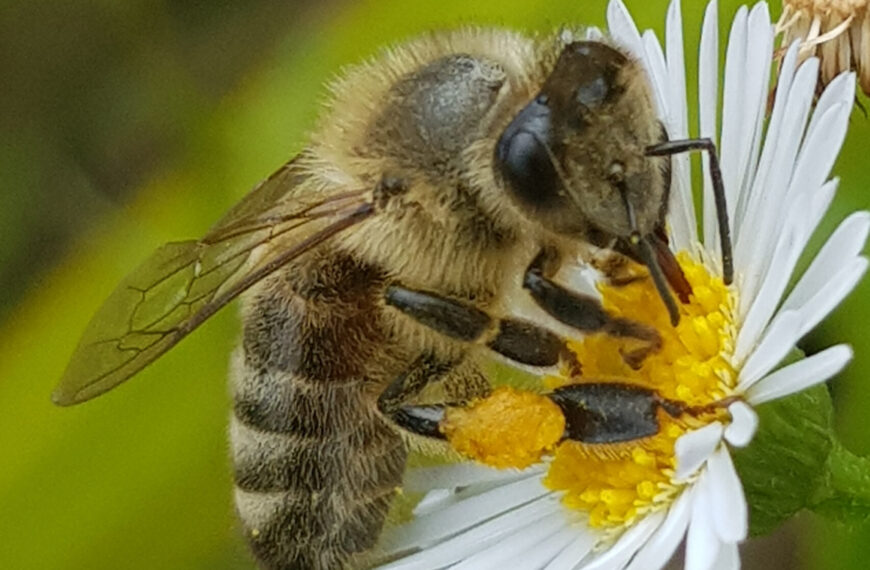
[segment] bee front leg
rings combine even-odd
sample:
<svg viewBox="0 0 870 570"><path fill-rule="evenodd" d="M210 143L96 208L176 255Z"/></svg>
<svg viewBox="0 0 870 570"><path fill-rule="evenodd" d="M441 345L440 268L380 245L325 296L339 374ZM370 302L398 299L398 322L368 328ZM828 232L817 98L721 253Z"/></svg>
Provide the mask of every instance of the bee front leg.
<svg viewBox="0 0 870 570"><path fill-rule="evenodd" d="M555 273L553 257L545 249L530 265L525 272L523 285L541 309L557 320L580 331L587 332L602 332L612 336L635 338L649 343L646 347L622 354L625 361L634 368L638 367L647 355L661 347L661 337L654 328L636 321L610 315L594 297L568 290L551 280L550 276Z"/></svg>
<svg viewBox="0 0 870 570"><path fill-rule="evenodd" d="M648 278L648 273L636 261L623 253L612 249L602 249L594 254L589 261L590 265L600 272L607 279L607 283L619 287L623 286Z"/></svg>

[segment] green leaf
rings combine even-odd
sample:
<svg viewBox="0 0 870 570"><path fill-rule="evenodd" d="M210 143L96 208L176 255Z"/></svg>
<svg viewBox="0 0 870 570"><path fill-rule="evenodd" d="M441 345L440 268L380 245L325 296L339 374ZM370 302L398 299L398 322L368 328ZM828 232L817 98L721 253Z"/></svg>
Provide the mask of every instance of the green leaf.
<svg viewBox="0 0 870 570"><path fill-rule="evenodd" d="M832 408L831 399L825 386L818 386L783 399L768 403L757 408L760 420L758 433L749 447L734 452L734 458L750 507L750 534L755 536L769 533L797 512L812 505L817 490L826 478L826 463L833 445Z"/></svg>
<svg viewBox="0 0 870 570"><path fill-rule="evenodd" d="M811 507L815 512L844 523L863 523L870 519L870 459L853 454L837 442L834 442L826 464L825 475L818 488Z"/></svg>
<svg viewBox="0 0 870 570"><path fill-rule="evenodd" d="M749 447L734 451L734 458L750 508L750 535L757 536L769 533L799 511L805 508L842 523L858 524L870 520L870 459L855 455L839 443L833 427L833 406L827 386L821 385L783 399L765 404L757 408L760 421L758 433ZM781 365L803 359L803 353L795 348Z"/></svg>

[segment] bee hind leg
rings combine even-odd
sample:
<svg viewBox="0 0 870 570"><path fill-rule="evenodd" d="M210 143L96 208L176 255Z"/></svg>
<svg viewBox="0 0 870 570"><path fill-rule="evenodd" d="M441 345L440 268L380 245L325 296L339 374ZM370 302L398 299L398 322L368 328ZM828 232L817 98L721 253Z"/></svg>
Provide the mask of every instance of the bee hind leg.
<svg viewBox="0 0 870 570"><path fill-rule="evenodd" d="M659 416L659 410L675 418L693 410L682 403L666 399L654 390L630 384L615 382L601 382L566 385L543 395L557 405L565 421L564 430L558 441L568 440L589 444L613 444L642 439L657 434L661 428ZM411 428L424 428L418 434L448 439L442 432L454 405L407 406L401 409ZM502 429L501 423L515 421L525 410L505 408L500 410L500 416L494 418L488 413L474 417L476 411L473 407L470 412L475 421L482 421L487 428L482 431L488 440ZM502 406L516 405L504 399ZM508 425L504 427L508 431L514 428Z"/></svg>

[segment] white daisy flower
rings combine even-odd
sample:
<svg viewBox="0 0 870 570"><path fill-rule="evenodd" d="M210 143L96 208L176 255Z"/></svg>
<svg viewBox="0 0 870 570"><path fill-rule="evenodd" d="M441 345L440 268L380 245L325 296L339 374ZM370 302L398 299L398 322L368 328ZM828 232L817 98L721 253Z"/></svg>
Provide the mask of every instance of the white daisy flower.
<svg viewBox="0 0 870 570"><path fill-rule="evenodd" d="M839 181L827 179L845 136L855 92L855 74L847 73L832 80L813 108L819 62L812 58L798 65L798 45L791 46L783 58L771 115L766 117L775 34L766 2L740 9L732 23L725 65L721 130L717 126L719 65L717 6L715 0L707 6L700 44L699 81L699 134L717 142L733 234L735 277L730 288L722 284L717 222L709 173L704 171L703 235L698 235L688 156L674 156L669 225L672 245L693 291L691 302L681 305L681 323L673 328L649 279L619 287L598 285L605 306L614 313L654 323L664 343L634 371L619 356L616 340L595 334L571 344L589 378L610 378L653 389L665 399L682 402L694 411L681 419L660 412L660 432L644 440L615 444L554 443L549 456L520 471L467 463L415 470L407 475L405 490L426 492L411 521L388 532L382 545L390 570L455 568L582 569L654 569L664 566L685 536L687 569L739 568L738 544L747 537L747 504L728 449L750 443L759 420L752 407L825 381L840 371L853 355L849 346L839 345L777 369L795 345L853 289L868 266L860 253L870 229L870 215L863 211L849 216L832 235L790 292L785 294L800 255L831 201ZM645 62L671 140L689 138L685 69L680 4L675 0L668 9L664 49L651 31L640 34L621 1L613 0L607 11L610 36ZM517 428L517 438L546 438L553 425L543 403L536 421ZM577 381L563 377L544 379L550 389ZM498 466L499 457L488 457L490 465Z"/></svg>

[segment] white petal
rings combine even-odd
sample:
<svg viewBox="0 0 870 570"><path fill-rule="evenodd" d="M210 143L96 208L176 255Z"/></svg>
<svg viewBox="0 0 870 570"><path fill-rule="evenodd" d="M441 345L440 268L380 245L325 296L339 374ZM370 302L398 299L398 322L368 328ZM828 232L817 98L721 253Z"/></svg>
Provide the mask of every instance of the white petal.
<svg viewBox="0 0 870 570"><path fill-rule="evenodd" d="M820 187L827 178L843 144L853 103L849 101L835 104L821 114L821 118L808 129L798 160L793 170L792 184L787 194L787 198L795 198L804 193L809 193Z"/></svg>
<svg viewBox="0 0 870 570"><path fill-rule="evenodd" d="M782 233L783 220L790 218L783 215L783 204L787 204L785 197L790 184L798 151L814 94L818 75L818 61L810 58L799 68L791 87L784 114L782 127L776 139L768 138L765 145L773 145L774 153L768 177L758 194L759 200L747 214L747 222L743 224L735 244L735 267L739 268L739 283L741 294L739 315L745 315L755 300L758 289L763 279L768 273L778 236Z"/></svg>
<svg viewBox="0 0 870 570"><path fill-rule="evenodd" d="M862 211L854 213L844 220L833 233L814 259L783 305L783 309L796 309L808 303L828 282L831 276L860 253L863 248L870 230L870 213Z"/></svg>
<svg viewBox="0 0 870 570"><path fill-rule="evenodd" d="M809 300L804 306L796 308L801 317L801 327L797 334L801 337L810 331L840 303L856 286L866 272L868 265L868 259L859 257L852 260L831 277L830 281Z"/></svg>
<svg viewBox="0 0 870 570"><path fill-rule="evenodd" d="M675 480L683 480L696 472L713 453L721 441L723 433L723 425L718 422L714 422L699 429L686 433L675 442L675 454L677 462Z"/></svg>
<svg viewBox="0 0 870 570"><path fill-rule="evenodd" d="M718 48L718 3L713 0L707 5L703 23L699 57L699 132L701 137L711 139L715 143L718 139L716 131L718 100L719 55ZM708 160L702 161L704 185L703 198L703 219L704 243L710 247L714 256L718 257L719 248L717 220Z"/></svg>
<svg viewBox="0 0 870 570"><path fill-rule="evenodd" d="M782 291L787 284L790 274L790 269L800 256L800 238L795 227L798 222L793 222L780 233L770 267L766 268L766 275L741 324L733 357L735 363L739 368L754 351L772 316L780 303ZM786 216L800 216L806 212L793 207L788 209Z"/></svg>
<svg viewBox="0 0 870 570"><path fill-rule="evenodd" d="M712 566L718 555L722 545L716 534L712 517L712 506L709 495L704 488L708 483L705 477L701 477L693 490L692 509L689 527L687 534L685 554L685 570L709 570Z"/></svg>
<svg viewBox="0 0 870 570"><path fill-rule="evenodd" d="M731 416L731 422L725 429L724 436L728 443L736 447L745 447L753 438L758 426L758 417L752 407L741 401L736 401L729 406L728 410Z"/></svg>
<svg viewBox="0 0 870 570"><path fill-rule="evenodd" d="M709 491L715 530L721 541L725 543L735 543L746 539L748 528L748 510L741 483L735 469L728 450L723 445L710 458L707 463L707 470L703 477L709 477Z"/></svg>
<svg viewBox="0 0 870 570"><path fill-rule="evenodd" d="M846 345L837 345L784 367L764 378L746 392L746 397L752 404L756 405L800 391L814 385L825 381L841 371L846 364L852 359L853 353L851 348Z"/></svg>
<svg viewBox="0 0 870 570"><path fill-rule="evenodd" d="M430 525L428 529L415 528L416 534L414 541L404 541L420 550L411 555L384 566L382 570L414 570L420 568L439 568L452 564L503 540L507 536L520 529L529 530L546 518L558 517L563 507L555 497L548 496L505 513L478 526L461 528ZM383 553L394 554L407 550L408 546L397 548L397 544L388 535L384 540ZM401 531L406 531L420 519L416 519L407 525L395 529L397 534ZM440 541L447 536L451 536L446 540Z"/></svg>
<svg viewBox="0 0 870 570"><path fill-rule="evenodd" d="M579 566L577 570L620 570L629 562L634 555L663 522L665 515L661 512L655 512L645 517L626 530L616 543L590 561Z"/></svg>
<svg viewBox="0 0 870 570"><path fill-rule="evenodd" d="M457 502L456 494L449 489L436 489L426 494L413 509L414 516L421 516L445 508L451 504Z"/></svg>
<svg viewBox="0 0 870 570"><path fill-rule="evenodd" d="M465 559L451 568L457 570L482 570L497 569L505 565L526 568L531 568L527 565L519 565L516 559L530 551L539 548L541 543L556 534L566 526L566 522L562 517L554 516L539 521L536 525L521 528L515 532L487 548ZM553 552L553 556L557 553Z"/></svg>
<svg viewBox="0 0 870 570"><path fill-rule="evenodd" d="M517 568L538 569L543 568L549 563L553 561L567 547L578 539L578 534L579 528L575 525L564 525L562 529L552 535L533 549L527 551L513 558L512 565Z"/></svg>
<svg viewBox="0 0 870 570"><path fill-rule="evenodd" d="M777 320L769 327L761 341L755 349L740 372L737 390L742 391L746 390L776 366L788 353L794 346L798 338L796 334L800 327L800 315L793 311L784 311L779 314Z"/></svg>
<svg viewBox="0 0 870 570"><path fill-rule="evenodd" d="M738 366L747 356L757 340L760 333L767 326L775 312L799 258L813 231L820 221L832 198L837 183L828 183L821 188L807 186L802 194L789 199L789 205L784 215L787 219L780 233L770 265L744 320L740 330L734 358ZM801 337L797 334L795 341Z"/></svg>
<svg viewBox="0 0 870 570"><path fill-rule="evenodd" d="M546 471L547 466L543 464L533 466L523 471L509 469L498 470L469 463L459 463L457 464L415 469L410 470L406 475L406 483L402 489L408 492L423 492L432 488L415 507L413 512L416 518L436 511L445 509L451 505L488 492L503 485L523 479L538 478Z"/></svg>
<svg viewBox="0 0 870 570"><path fill-rule="evenodd" d="M452 535L480 524L489 519L532 502L532 510L541 508L542 503L539 499L551 493L542 484L537 476L520 481L507 484L451 505L441 510L415 518L413 521L394 529L385 536L383 546L385 553L397 552L416 547L425 547L436 543Z"/></svg>
<svg viewBox="0 0 870 570"><path fill-rule="evenodd" d="M668 77L668 105L669 109L667 127L669 139L677 140L689 138L684 49L680 0L672 0L668 9L666 23L666 53ZM670 236L674 250L688 250L696 241L696 222L690 175L690 159L687 153L671 157L672 177L669 211Z"/></svg>
<svg viewBox="0 0 870 570"><path fill-rule="evenodd" d="M656 532L641 549L625 570L648 570L652 568L659 568L665 565L679 545L685 534L688 526L691 507L691 493L682 493L670 508L665 521Z"/></svg>
<svg viewBox="0 0 870 570"><path fill-rule="evenodd" d="M644 50L640 34L626 7L621 0L611 0L608 5L607 10L607 16L608 30L612 38L628 50L639 59L643 59L644 55Z"/></svg>
<svg viewBox="0 0 870 570"><path fill-rule="evenodd" d="M739 570L741 565L738 546L736 543L726 544L721 545L720 551L715 562L711 570Z"/></svg>
<svg viewBox="0 0 870 570"><path fill-rule="evenodd" d="M581 533L576 537L574 541L558 554L545 568L545 570L572 570L584 559L588 556L591 551L598 541L598 537L591 532Z"/></svg>
<svg viewBox="0 0 870 570"><path fill-rule="evenodd" d="M742 131L746 102L745 84L747 80L746 71L752 64L746 61L748 11L746 6L741 6L734 18L729 36L726 56L720 151L720 159L723 180L725 187L729 219L733 219L741 181L739 167L742 148L749 143Z"/></svg>
<svg viewBox="0 0 870 570"><path fill-rule="evenodd" d="M507 469L500 470L467 462L448 465L411 469L406 473L403 483L403 489L408 492L415 492L428 491L434 489L450 489L479 483L496 482L506 482L530 477L541 473L545 470L543 466L532 467L525 471Z"/></svg>
<svg viewBox="0 0 870 570"><path fill-rule="evenodd" d="M604 39L604 35L600 29L593 26L586 29L586 37L587 41L600 41Z"/></svg>
<svg viewBox="0 0 870 570"><path fill-rule="evenodd" d="M740 132L744 143L741 147L738 163L738 172L742 174L738 179L739 186L737 199L731 219L741 220L746 207L756 167L762 134L762 127L767 105L773 42L773 32L767 3L759 2L754 5L749 15L747 25L748 34L746 52L747 69L743 70L745 77L744 105Z"/></svg>
<svg viewBox="0 0 870 570"><path fill-rule="evenodd" d="M732 225L735 239L744 232L745 227L755 227L755 222L760 215L759 201L771 187L769 183L771 164L778 148L776 142L782 127L787 101L797 65L799 42L794 42L787 51L780 65L774 102L762 152L751 192L751 197L742 219L736 219Z"/></svg>
<svg viewBox="0 0 870 570"><path fill-rule="evenodd" d="M853 72L842 73L832 80L826 87L815 106L815 110L807 132L812 132L818 123L823 120L823 116L828 109L838 104L846 103L848 104L853 103L856 85L856 78Z"/></svg>
<svg viewBox="0 0 870 570"><path fill-rule="evenodd" d="M655 34L652 30L647 30L642 34L642 39L645 55L644 61L649 72L655 98L657 108L661 117L663 117L667 127L668 117L670 112L669 105L669 77L665 57L660 44Z"/></svg>
<svg viewBox="0 0 870 570"><path fill-rule="evenodd" d="M688 129L684 47L682 25L681 5L680 0L672 0L668 8L666 22L666 42L667 64L669 80L669 102L671 106L669 120L669 133L672 139L688 138Z"/></svg>

